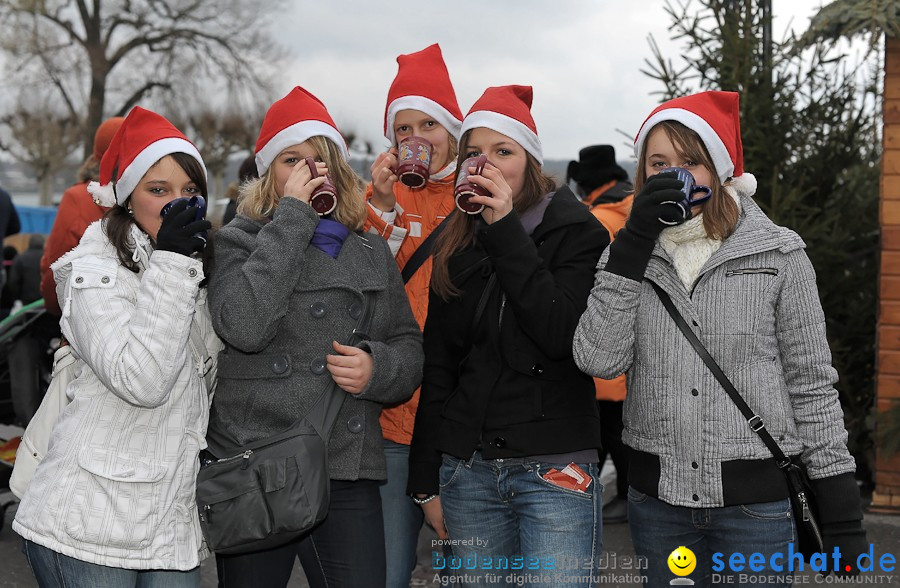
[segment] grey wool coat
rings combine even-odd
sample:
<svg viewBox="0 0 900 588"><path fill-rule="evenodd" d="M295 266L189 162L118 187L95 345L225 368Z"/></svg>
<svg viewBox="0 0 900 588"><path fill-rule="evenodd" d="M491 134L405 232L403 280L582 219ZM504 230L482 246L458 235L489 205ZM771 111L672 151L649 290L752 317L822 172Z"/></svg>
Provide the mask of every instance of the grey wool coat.
<svg viewBox="0 0 900 588"><path fill-rule="evenodd" d="M385 467L379 418L382 403L399 402L410 396L420 383L423 360L421 332L411 312L396 263L383 239L350 232L336 260L309 243L319 218L307 204L293 198L283 198L270 222L259 222L240 215L217 233L215 240L215 265L209 288L210 309L214 328L227 345L219 358L218 384L210 416L210 432L225 435L236 444L244 444L281 432L309 411L324 385L335 385L325 365L325 355L334 354L332 340L346 345L364 307L364 292L371 292L369 340L358 345L372 354L374 368L370 384L359 395L347 394L328 443L329 475L333 480L384 479Z"/></svg>
<svg viewBox="0 0 900 588"><path fill-rule="evenodd" d="M668 295L751 408L760 416L786 456L800 456L812 479L853 472L856 464L846 448L847 435L836 389L837 373L832 366L815 274L799 235L770 221L748 195L742 195L739 227L704 264L689 292L681 282L668 255L657 242L642 283L605 271L608 250L601 258L590 299L574 335L574 357L580 368L591 375L609 379L627 371L628 392L625 402L623 440L640 460L633 477L646 485L641 490L670 504L691 507L715 507L729 504L773 500L762 480L770 481L787 495L783 476L775 466L765 467L772 456L669 316L649 282L657 283Z"/></svg>

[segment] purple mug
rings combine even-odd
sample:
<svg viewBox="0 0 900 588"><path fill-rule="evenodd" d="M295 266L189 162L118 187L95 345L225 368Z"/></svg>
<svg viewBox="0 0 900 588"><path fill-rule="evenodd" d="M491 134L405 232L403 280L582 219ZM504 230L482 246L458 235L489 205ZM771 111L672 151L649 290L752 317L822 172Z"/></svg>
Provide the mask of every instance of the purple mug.
<svg viewBox="0 0 900 588"><path fill-rule="evenodd" d="M319 186L311 196L309 204L320 217L329 214L335 210L337 203L338 192L331 179L330 174L326 174L324 183ZM315 158L306 156L305 161L312 173L313 180L318 177Z"/></svg>
<svg viewBox="0 0 900 588"><path fill-rule="evenodd" d="M457 178L454 191L454 195L457 208L469 215L478 214L486 207L482 204L473 203L469 200L474 196L491 196L490 192L481 186L473 183L468 180L470 174L468 170L471 166L476 168L475 175L481 175L483 171L485 164L489 162L486 156L482 154L465 160L457 172Z"/></svg>
<svg viewBox="0 0 900 588"><path fill-rule="evenodd" d="M160 217L165 217L168 212L177 202L184 201L188 201L188 207L196 207L194 222L199 221L204 219L206 214L207 208L206 200L200 194L189 198L184 197L176 198L165 204L160 211ZM202 231L196 234L205 242L207 239L207 231Z"/></svg>
<svg viewBox="0 0 900 588"><path fill-rule="evenodd" d="M411 136L400 141L398 145L397 166L393 171L397 175L400 182L412 189L420 189L425 186L430 175L430 168L433 149L433 145L426 139L416 136Z"/></svg>
<svg viewBox="0 0 900 588"><path fill-rule="evenodd" d="M688 170L680 167L670 167L660 171L660 173L673 172L676 174L676 179L680 180L684 183L681 191L683 195L683 199L676 201L666 201L661 204L668 204L677 207L678 211L676 215L677 220L658 219L661 223L672 226L680 224L688 220L692 217L691 207L709 200L711 196L711 189L706 186L696 184L694 177ZM695 197L697 193L703 193L700 197Z"/></svg>

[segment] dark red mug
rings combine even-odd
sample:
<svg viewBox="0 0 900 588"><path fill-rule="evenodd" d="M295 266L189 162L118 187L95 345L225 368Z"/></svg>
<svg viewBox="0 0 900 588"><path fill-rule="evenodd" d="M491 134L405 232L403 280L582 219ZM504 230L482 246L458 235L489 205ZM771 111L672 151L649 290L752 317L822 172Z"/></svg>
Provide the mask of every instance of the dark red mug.
<svg viewBox="0 0 900 588"><path fill-rule="evenodd" d="M330 174L325 174L325 182L316 189L311 196L309 204L320 217L329 214L335 210L337 203L338 193L336 188L331 179ZM312 173L313 179L318 177L315 158L306 156L305 161Z"/></svg>
<svg viewBox="0 0 900 588"><path fill-rule="evenodd" d="M486 156L482 154L465 160L458 171L454 194L456 205L462 212L472 215L482 212L485 207L483 204L474 203L469 200L474 196L491 196L490 192L483 187L469 181L469 168L472 167L476 168L474 175L481 175L483 171L485 164L489 162Z"/></svg>
<svg viewBox="0 0 900 588"><path fill-rule="evenodd" d="M433 151L433 145L426 139L415 136L404 138L398 145L397 166L392 171L397 175L400 182L412 189L420 189L425 186L430 175L430 168Z"/></svg>

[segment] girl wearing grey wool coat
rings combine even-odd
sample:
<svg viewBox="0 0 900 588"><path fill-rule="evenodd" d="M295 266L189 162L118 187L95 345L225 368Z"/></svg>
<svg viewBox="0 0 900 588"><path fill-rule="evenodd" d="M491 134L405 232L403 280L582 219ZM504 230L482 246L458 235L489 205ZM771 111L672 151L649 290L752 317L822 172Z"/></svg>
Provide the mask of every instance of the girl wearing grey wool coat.
<svg viewBox="0 0 900 588"><path fill-rule="evenodd" d="M786 455L806 469L812 483L829 571L853 574L858 555L868 550L853 459L847 449L843 419L814 272L799 235L773 223L752 200L757 181L743 169L737 93L707 92L672 100L657 107L643 125L635 141L637 195L627 223L599 261L594 287L574 337L574 358L582 371L607 379L627 371L628 393L625 401L623 442L631 448L629 475L629 520L637 554L648 558L648 586L667 586L674 575L685 576L698 586L729 582L729 568L715 568L716 554L727 561L732 554L762 554L766 561L752 584L791 585L788 553L800 551L785 477L771 453L665 310L653 287L664 291ZM673 202L683 200L683 182L665 169L676 166L689 170L697 184L712 189L708 201L692 206L689 220L673 217ZM693 564L676 573L676 549L683 545L694 553Z"/></svg>
<svg viewBox="0 0 900 588"><path fill-rule="evenodd" d="M260 179L243 185L236 218L216 235L216 274L210 286L210 308L214 327L227 345L221 356L218 386L210 417L210 441L221 435L240 445L283 431L309 411L325 384L347 392L329 440L328 457L331 497L327 519L299 541L272 550L219 558L220 574L227 586L285 586L298 555L312 586L348 586L364 576L375 586L384 585L383 525L378 482L386 476L379 416L382 403L403 401L420 383L423 358L421 333L411 311L395 261L384 239L360 234L365 214L361 182L346 162L346 146L321 103L299 87L269 108L256 149ZM327 172L338 190L337 209L321 218L308 202ZM345 344L365 313L371 317L365 340L356 347ZM316 159L316 178L305 158Z"/></svg>

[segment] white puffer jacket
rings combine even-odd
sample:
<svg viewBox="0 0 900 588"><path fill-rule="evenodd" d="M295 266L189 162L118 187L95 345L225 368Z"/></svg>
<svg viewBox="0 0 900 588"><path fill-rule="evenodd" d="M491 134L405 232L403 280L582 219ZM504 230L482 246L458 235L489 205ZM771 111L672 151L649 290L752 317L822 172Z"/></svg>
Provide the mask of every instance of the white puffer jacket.
<svg viewBox="0 0 900 588"><path fill-rule="evenodd" d="M38 468L17 511L13 529L27 539L58 552L87 562L119 568L185 570L193 569L208 552L203 544L195 501L195 487L199 450L204 447L210 399L189 342L192 320L196 322L213 361L223 346L211 328L205 290L198 287L203 278L202 262L170 251L154 251L147 235L134 226L131 236L136 245L134 258L142 270L136 274L121 265L98 220L87 229L78 247L52 265L63 312L61 330L78 357L77 377L66 390L71 401L54 428L48 452Z"/></svg>

